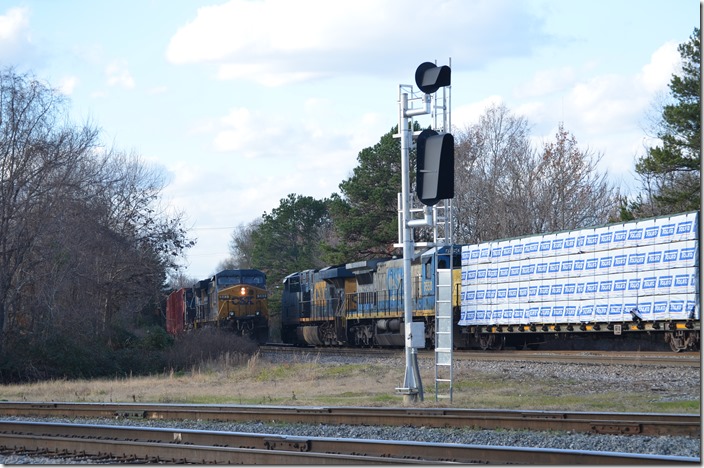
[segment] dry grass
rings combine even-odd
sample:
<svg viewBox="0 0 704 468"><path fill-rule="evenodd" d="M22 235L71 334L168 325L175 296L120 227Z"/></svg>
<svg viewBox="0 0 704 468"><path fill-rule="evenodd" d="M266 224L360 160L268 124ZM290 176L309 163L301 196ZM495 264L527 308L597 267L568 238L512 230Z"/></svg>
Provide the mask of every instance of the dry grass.
<svg viewBox="0 0 704 468"><path fill-rule="evenodd" d="M403 396L395 390L403 384L404 366L390 368L381 364L323 364L316 362L294 362L275 364L265 361L256 354L244 365L236 365L237 359L228 358L196 367L184 374L167 373L150 377L108 379L87 381L55 381L32 384L0 386L0 399L14 401L144 402L173 403L359 406L404 406ZM454 376L453 402L443 399L435 401L434 366L421 366L421 377L425 392L425 400L416 406L444 406L478 408L536 409L698 413L700 406L699 399L654 399L652 394L637 391L631 393L606 387L597 392L585 392L580 382L531 379L513 379L505 375L474 370L459 372Z"/></svg>

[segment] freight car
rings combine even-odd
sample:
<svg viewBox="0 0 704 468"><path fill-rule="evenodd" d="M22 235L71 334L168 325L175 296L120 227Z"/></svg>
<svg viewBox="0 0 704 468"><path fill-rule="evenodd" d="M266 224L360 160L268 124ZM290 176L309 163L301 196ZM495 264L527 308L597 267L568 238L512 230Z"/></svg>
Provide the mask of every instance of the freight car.
<svg viewBox="0 0 704 468"><path fill-rule="evenodd" d="M604 334L631 336L640 332L662 334L673 350L698 349L700 340L698 212L592 228L516 238L478 244L431 249L412 260L412 279L413 321L424 324L426 346L433 347L435 335L435 297L437 268L452 268L453 343L460 348L499 349L505 347L535 347L549 336L571 337ZM386 258L352 263L290 274L284 281L282 299L282 342L296 345L337 346L404 346L403 259Z"/></svg>
<svg viewBox="0 0 704 468"><path fill-rule="evenodd" d="M228 329L239 335L248 336L262 344L268 340L269 326L268 296L266 286L266 275L261 271L253 269L239 269L237 270L224 270L187 288L182 288L170 294L167 301L167 331L172 334L204 327L216 327Z"/></svg>
<svg viewBox="0 0 704 468"><path fill-rule="evenodd" d="M192 288L181 288L172 292L167 298L166 311L166 329L168 333L175 336L184 332L187 327L191 327L195 319L195 304L193 298L193 292Z"/></svg>
<svg viewBox="0 0 704 468"><path fill-rule="evenodd" d="M697 211L681 214L585 229L510 239L462 247L461 302L461 318L459 324L465 336L472 336L485 348L500 348L521 336L548 334L571 336L590 334L633 335L638 333L661 334L673 351L700 348L700 313L699 216Z"/></svg>

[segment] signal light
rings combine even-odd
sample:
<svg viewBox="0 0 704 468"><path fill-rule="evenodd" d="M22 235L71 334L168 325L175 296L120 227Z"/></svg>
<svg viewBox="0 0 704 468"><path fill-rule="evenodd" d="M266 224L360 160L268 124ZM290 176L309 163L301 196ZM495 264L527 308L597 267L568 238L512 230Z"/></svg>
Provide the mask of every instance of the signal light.
<svg viewBox="0 0 704 468"><path fill-rule="evenodd" d="M425 62L419 65L415 73L415 80L418 88L426 94L431 94L436 92L440 87L449 86L451 83L451 70L449 66L437 66L430 62Z"/></svg>
<svg viewBox="0 0 704 468"><path fill-rule="evenodd" d="M454 138L450 133L441 134L429 128L420 133L417 139L416 182L416 193L420 201L427 206L433 206L441 200L454 198Z"/></svg>

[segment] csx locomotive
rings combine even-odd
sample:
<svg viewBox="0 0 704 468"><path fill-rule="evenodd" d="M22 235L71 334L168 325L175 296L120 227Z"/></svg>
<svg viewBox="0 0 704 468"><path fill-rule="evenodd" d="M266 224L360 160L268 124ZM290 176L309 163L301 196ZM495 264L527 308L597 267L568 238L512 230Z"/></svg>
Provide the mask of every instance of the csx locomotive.
<svg viewBox="0 0 704 468"><path fill-rule="evenodd" d="M436 269L451 269L454 343L456 347L478 347L484 349L499 349L505 346L533 347L549 336L571 337L600 334L634 336L640 333L661 334L674 351L700 348L699 212L681 214L591 228L429 250L417 256L412 263L413 322L423 322L427 347L434 345ZM282 342L296 345L361 346L404 346L403 259L389 258L356 262L293 273L285 277L282 298Z"/></svg>
<svg viewBox="0 0 704 468"><path fill-rule="evenodd" d="M282 342L291 344L377 346L403 346L403 259L376 259L290 274L284 280L282 299ZM446 248L437 253L433 250L427 252L412 264L413 310L414 321L425 323L426 340L430 346L434 338L435 322L435 304L434 297L436 262L445 266L450 264L450 249ZM454 260L459 268L459 251Z"/></svg>
<svg viewBox="0 0 704 468"><path fill-rule="evenodd" d="M239 335L248 336L260 343L267 343L269 332L269 316L265 272L253 269L239 269L235 270L224 270L187 288L181 288L171 293L167 300L167 331L174 335L193 329L208 327L218 327L228 329Z"/></svg>

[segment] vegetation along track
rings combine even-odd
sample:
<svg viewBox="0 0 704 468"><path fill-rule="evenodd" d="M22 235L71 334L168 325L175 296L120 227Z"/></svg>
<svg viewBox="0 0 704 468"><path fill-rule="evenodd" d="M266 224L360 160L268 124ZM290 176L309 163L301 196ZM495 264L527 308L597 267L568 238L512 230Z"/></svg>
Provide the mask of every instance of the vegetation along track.
<svg viewBox="0 0 704 468"><path fill-rule="evenodd" d="M118 460L182 463L295 464L327 464L476 463L589 464L699 464L699 458L536 448L523 448L458 444L428 443L340 438L304 437L228 432L96 425L14 422L0 421L0 446L3 450L40 451L45 455L63 456L100 457L111 462Z"/></svg>

